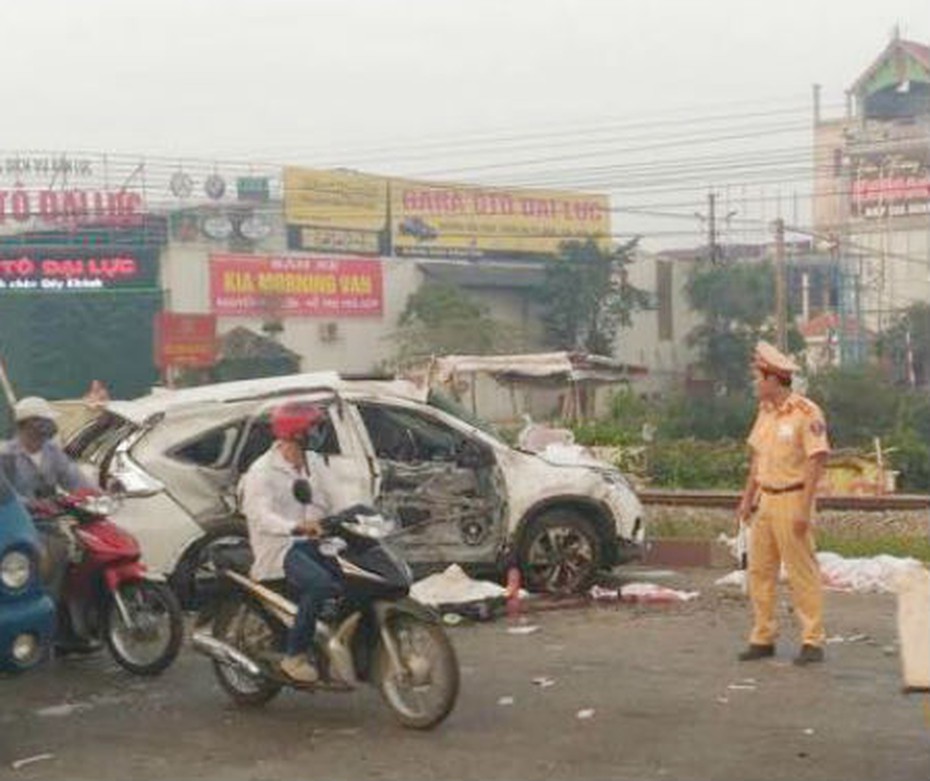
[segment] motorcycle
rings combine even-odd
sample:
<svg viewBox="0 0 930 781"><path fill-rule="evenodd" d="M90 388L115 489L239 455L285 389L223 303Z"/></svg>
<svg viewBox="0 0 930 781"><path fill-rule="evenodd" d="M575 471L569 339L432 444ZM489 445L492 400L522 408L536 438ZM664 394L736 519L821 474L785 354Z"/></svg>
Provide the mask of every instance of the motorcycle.
<svg viewBox="0 0 930 781"><path fill-rule="evenodd" d="M236 541L214 547L210 554L221 588L200 612L192 646L212 659L214 672L221 686L238 706L261 706L276 696L285 685L302 690L351 692L364 682L378 686L381 696L403 726L427 730L439 724L453 709L459 689L459 669L456 655L436 612L408 597L413 576L407 564L383 542L395 525L369 508L358 506L324 519L319 551L342 574L343 595L327 602L316 627L314 644L320 680L310 685L297 684L280 671L279 664L284 655L287 631L294 623L297 607L285 581L257 582L248 577L253 557L246 541ZM302 501L301 493L299 480L293 494Z"/></svg>
<svg viewBox="0 0 930 781"><path fill-rule="evenodd" d="M139 545L134 537L108 519L113 507L112 498L93 492L83 491L71 494L59 494L33 502L30 509L37 523L56 523L68 538L70 550L59 609L59 635L89 646L102 640L117 663L133 674L149 676L163 672L177 657L183 638L182 612L175 595L166 584L147 579Z"/></svg>

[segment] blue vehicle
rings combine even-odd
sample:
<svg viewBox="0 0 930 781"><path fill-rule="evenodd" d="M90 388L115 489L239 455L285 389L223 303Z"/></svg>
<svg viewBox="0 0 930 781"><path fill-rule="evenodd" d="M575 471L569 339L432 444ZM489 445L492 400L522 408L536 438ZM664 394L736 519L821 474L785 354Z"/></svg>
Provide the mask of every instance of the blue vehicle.
<svg viewBox="0 0 930 781"><path fill-rule="evenodd" d="M0 672L20 672L36 665L44 658L52 642L55 625L55 610L53 602L43 589L38 568L40 551L39 539L29 515L11 488L5 477L0 472Z"/></svg>

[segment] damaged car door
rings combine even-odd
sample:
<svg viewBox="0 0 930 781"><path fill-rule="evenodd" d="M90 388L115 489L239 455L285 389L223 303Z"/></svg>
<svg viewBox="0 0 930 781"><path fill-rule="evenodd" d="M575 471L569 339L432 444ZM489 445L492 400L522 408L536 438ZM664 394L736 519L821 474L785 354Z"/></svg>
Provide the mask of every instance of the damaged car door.
<svg viewBox="0 0 930 781"><path fill-rule="evenodd" d="M412 562L493 562L501 546L506 506L503 478L492 449L476 438L454 426L439 413L431 414L418 408L368 401L355 403L367 436L377 480L376 503L381 511L399 520L402 528L395 540Z"/></svg>

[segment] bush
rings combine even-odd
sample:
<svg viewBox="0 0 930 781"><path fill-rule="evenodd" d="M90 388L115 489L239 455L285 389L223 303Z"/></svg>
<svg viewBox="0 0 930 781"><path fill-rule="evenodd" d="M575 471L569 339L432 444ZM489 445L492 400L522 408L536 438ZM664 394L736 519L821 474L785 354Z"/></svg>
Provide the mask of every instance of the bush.
<svg viewBox="0 0 930 781"><path fill-rule="evenodd" d="M672 398L664 405L659 431L660 437L674 439L691 437L702 440L714 441L722 439L744 439L748 434L756 413L756 402L752 396L726 396L692 397L682 395Z"/></svg>
<svg viewBox="0 0 930 781"><path fill-rule="evenodd" d="M737 490L744 485L748 466L748 455L746 447L742 442L727 440L716 442L705 442L692 439L685 439L672 442L661 442L650 449L649 470L654 484L660 487L690 489L728 489Z"/></svg>

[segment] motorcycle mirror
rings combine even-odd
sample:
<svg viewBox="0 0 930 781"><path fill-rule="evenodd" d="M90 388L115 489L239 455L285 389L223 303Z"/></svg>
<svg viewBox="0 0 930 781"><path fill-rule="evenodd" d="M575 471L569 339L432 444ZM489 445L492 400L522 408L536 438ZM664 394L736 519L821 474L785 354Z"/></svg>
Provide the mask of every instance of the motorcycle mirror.
<svg viewBox="0 0 930 781"><path fill-rule="evenodd" d="M297 502L304 505L308 505L312 503L313 494L311 486L308 480L304 478L300 478L294 481L292 488L293 495Z"/></svg>

